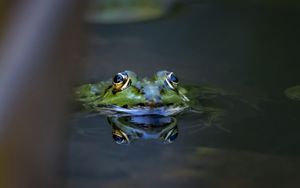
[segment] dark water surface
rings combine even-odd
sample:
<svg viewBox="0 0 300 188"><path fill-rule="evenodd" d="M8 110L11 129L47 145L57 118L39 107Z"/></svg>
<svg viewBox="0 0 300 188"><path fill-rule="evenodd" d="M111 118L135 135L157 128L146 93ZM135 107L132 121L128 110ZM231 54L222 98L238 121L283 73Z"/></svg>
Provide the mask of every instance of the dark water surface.
<svg viewBox="0 0 300 188"><path fill-rule="evenodd" d="M105 117L99 116L88 117L83 112L74 113L69 151L67 180L69 188L120 187L234 187L240 188L255 187L283 187L292 188L300 186L300 102L289 100L282 94L285 88L300 84L299 28L300 12L294 7L225 7L196 4L187 7L179 13L164 19L145 23L117 25L87 25L88 33L88 52L85 61L86 67L82 82L97 81L110 78L116 73L123 70L133 70L141 76L150 76L159 70L165 69L174 71L178 76L181 83L196 84L206 83L219 86L228 90L238 92L252 104L258 105L259 109L256 113L240 111L239 105L235 106L236 110L224 119L224 130L214 126L202 129L196 124L200 120L189 116L178 117L179 136L175 142L168 145L149 140L139 140L130 145L118 145L112 141L112 129Z"/></svg>

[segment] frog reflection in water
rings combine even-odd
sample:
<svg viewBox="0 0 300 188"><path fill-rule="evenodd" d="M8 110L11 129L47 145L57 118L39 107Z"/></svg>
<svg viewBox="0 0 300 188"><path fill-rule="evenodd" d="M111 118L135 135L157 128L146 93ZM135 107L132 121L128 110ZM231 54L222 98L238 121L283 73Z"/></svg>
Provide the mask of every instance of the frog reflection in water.
<svg viewBox="0 0 300 188"><path fill-rule="evenodd" d="M113 128L113 136L117 142L122 143L125 138L126 142L131 142L127 134L130 134L131 139L142 138L150 138L157 139L166 134L166 130L171 130L170 127L177 128L175 116L180 113L186 112L193 112L205 115L208 123L221 120L224 113L223 109L214 107L211 102L218 96L228 95L222 89L205 86L200 87L190 86L183 87L179 84L179 80L173 72L165 71L159 71L151 79L145 78L140 80L133 71L124 71L115 75L112 81L106 81L93 84L86 84L81 86L76 89L76 99L81 102L86 109L93 112L97 112L108 116L108 119ZM151 123L151 117L155 120L163 120L163 122L156 126ZM178 133L170 131L169 136L173 135L173 140ZM147 133L145 128L142 132L142 125L149 128ZM157 134L149 134L150 130L155 130ZM135 121L143 121L143 123ZM167 117L170 119L163 119ZM163 127L168 129L161 129Z"/></svg>
<svg viewBox="0 0 300 188"><path fill-rule="evenodd" d="M108 121L112 126L112 133L114 141L118 144L129 144L136 140L142 139L146 140L151 139L157 140L165 144L173 143L178 136L178 132L177 121L175 117L167 116L154 115L140 116L125 115L121 116L108 116Z"/></svg>

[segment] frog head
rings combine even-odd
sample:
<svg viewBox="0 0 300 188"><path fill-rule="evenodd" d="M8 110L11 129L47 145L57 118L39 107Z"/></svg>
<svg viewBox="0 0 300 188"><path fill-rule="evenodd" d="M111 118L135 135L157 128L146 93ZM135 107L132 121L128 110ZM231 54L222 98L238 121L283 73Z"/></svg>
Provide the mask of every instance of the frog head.
<svg viewBox="0 0 300 188"><path fill-rule="evenodd" d="M175 109L181 108L185 108L189 99L185 96L186 90L179 85L179 80L173 72L165 71L160 71L156 73L153 77L149 79L147 78L139 79L135 73L131 71L124 71L116 74L113 78L111 83L102 91L101 95L98 99L93 102L97 107L113 107L119 111L127 112L131 112L145 114L160 114L168 109L173 111Z"/></svg>

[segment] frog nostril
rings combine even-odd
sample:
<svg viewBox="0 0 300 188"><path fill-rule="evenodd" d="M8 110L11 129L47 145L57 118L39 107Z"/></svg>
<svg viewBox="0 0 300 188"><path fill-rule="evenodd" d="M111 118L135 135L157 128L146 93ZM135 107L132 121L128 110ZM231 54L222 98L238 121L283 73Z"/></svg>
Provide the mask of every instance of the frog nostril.
<svg viewBox="0 0 300 188"><path fill-rule="evenodd" d="M144 87L142 87L138 89L139 93L143 95L145 94Z"/></svg>
<svg viewBox="0 0 300 188"><path fill-rule="evenodd" d="M137 106L145 107L144 106L146 105L143 103L138 103Z"/></svg>

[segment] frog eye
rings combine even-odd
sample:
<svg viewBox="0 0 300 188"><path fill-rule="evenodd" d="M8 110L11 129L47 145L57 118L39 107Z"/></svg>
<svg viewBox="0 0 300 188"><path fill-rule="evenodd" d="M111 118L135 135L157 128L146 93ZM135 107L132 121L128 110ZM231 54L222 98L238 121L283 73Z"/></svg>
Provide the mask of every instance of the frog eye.
<svg viewBox="0 0 300 188"><path fill-rule="evenodd" d="M167 77L165 81L170 88L172 89L176 89L178 85L179 80L178 79L173 72L169 72L171 73L167 73Z"/></svg>
<svg viewBox="0 0 300 188"><path fill-rule="evenodd" d="M118 144L129 144L130 142L129 137L122 131L118 129L117 129L113 131L112 136L114 141Z"/></svg>
<svg viewBox="0 0 300 188"><path fill-rule="evenodd" d="M120 91L126 89L130 84L130 79L127 73L126 72L122 72L117 74L116 74L113 79L113 87L114 91Z"/></svg>
<svg viewBox="0 0 300 188"><path fill-rule="evenodd" d="M172 129L164 135L162 137L163 141L165 144L169 144L174 142L178 136L178 129L176 128L174 129Z"/></svg>
<svg viewBox="0 0 300 188"><path fill-rule="evenodd" d="M120 73L119 73L116 75L115 76L113 79L113 81L115 84L120 83L124 81L124 76Z"/></svg>

